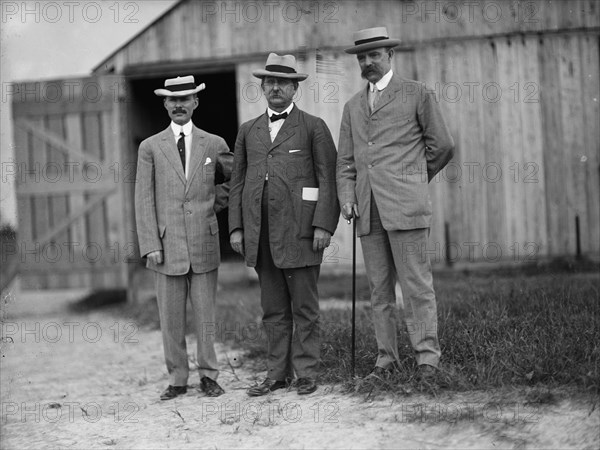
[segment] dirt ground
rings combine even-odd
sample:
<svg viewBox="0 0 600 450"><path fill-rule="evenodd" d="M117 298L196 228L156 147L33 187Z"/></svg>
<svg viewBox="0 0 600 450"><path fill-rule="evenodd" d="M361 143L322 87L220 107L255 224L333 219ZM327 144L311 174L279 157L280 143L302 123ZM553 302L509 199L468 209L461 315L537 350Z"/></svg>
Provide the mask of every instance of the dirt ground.
<svg viewBox="0 0 600 450"><path fill-rule="evenodd" d="M313 394L301 397L294 391L275 393L263 398L249 398L244 391L264 374L254 372L251 363L229 347L218 345L221 370L219 381L227 392L219 398L208 398L199 391L197 375L190 378L191 388L185 396L166 402L159 401L158 396L167 384L160 331L140 329L105 312L74 314L66 306L86 293L81 291L22 292L7 292L2 300L1 399L0 448L5 449L71 448L145 449L150 448L341 448L345 449L380 448L474 448L478 449L521 448L600 448L600 415L595 401L561 395L558 403L542 405L529 404L505 389L501 392L445 393L437 398L422 395L370 397L343 393L339 385L323 385Z"/></svg>

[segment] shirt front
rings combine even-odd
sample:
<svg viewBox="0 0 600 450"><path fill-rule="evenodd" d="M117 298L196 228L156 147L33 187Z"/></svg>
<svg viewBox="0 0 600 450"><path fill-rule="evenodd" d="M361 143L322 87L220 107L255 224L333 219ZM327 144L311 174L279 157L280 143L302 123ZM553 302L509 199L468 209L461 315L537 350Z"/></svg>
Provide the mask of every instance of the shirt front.
<svg viewBox="0 0 600 450"><path fill-rule="evenodd" d="M170 125L175 139L176 144L180 137L180 133L183 132L185 137L184 136L185 148L185 173L186 179L188 175L188 171L190 160L190 155L192 147L192 132L193 124L191 120L182 126L177 124L172 121Z"/></svg>
<svg viewBox="0 0 600 450"><path fill-rule="evenodd" d="M273 142L284 123L286 119L277 120L273 122L270 121L270 117L274 114L280 114L286 113L289 115L292 110L294 106L293 101L285 110L280 113L277 112L268 107L267 109L267 113L269 117L269 127L271 142Z"/></svg>
<svg viewBox="0 0 600 450"><path fill-rule="evenodd" d="M376 87L380 92L386 88L391 80L393 75L393 70L390 69L378 82L374 83L369 82L369 87L371 92L374 92Z"/></svg>

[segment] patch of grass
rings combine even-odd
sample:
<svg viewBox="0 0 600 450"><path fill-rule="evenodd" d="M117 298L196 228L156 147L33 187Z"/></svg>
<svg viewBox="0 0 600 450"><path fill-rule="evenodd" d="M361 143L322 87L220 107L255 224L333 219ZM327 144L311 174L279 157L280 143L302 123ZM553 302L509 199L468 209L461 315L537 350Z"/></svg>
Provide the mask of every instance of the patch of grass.
<svg viewBox="0 0 600 450"><path fill-rule="evenodd" d="M502 277L472 274L468 275L444 275L436 278L435 286L438 300L438 331L442 352L442 383L454 390L484 389L509 385L574 385L586 391L599 392L600 306L598 294L599 278L598 273L576 274L563 273L510 277ZM324 330L322 346L323 374L326 381L337 382L349 379L350 351L350 311L325 311L321 318L328 324ZM371 321L367 311L357 315L356 374L362 377L368 374L376 362L376 344ZM416 370L413 352L403 325L398 325L400 369L390 384L399 390L423 388L414 375Z"/></svg>
<svg viewBox="0 0 600 450"><path fill-rule="evenodd" d="M569 386L583 392L600 393L600 375L598 367L600 352L600 308L599 293L600 277L597 272L576 273L562 267L546 267L535 274L530 270L526 273L501 271L499 275L493 272L445 272L433 275L438 304L438 331L442 352L441 374L433 387L419 381L415 375L417 368L412 348L401 320L398 325L399 369L391 379L372 387L360 380L371 371L376 361L377 347L369 308L356 310L356 379L351 377L351 309L321 311L321 382L344 383L349 390L381 389L403 393L410 391L435 392L441 386L453 391L478 390L510 386L539 388L535 402L549 403L548 389L557 386ZM241 346L246 351L245 360L263 366L266 346L261 324L260 291L257 283L242 282L223 285L218 294L217 325L217 340ZM322 277L319 287L321 298L336 298L350 302L350 277ZM150 305L128 306L125 313L139 324L158 328L158 316L154 302ZM368 299L368 284L364 275L357 280L357 298Z"/></svg>

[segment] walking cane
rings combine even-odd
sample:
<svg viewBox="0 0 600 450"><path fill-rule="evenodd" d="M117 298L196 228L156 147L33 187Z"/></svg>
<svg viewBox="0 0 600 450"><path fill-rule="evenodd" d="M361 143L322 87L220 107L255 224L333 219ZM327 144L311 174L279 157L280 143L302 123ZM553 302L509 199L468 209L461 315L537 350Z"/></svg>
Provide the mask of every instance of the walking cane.
<svg viewBox="0 0 600 450"><path fill-rule="evenodd" d="M355 375L355 320L356 298L356 221L354 216L352 222L353 227L352 248L352 327L351 360L351 369L352 379ZM350 224L351 220L348 220L348 224Z"/></svg>

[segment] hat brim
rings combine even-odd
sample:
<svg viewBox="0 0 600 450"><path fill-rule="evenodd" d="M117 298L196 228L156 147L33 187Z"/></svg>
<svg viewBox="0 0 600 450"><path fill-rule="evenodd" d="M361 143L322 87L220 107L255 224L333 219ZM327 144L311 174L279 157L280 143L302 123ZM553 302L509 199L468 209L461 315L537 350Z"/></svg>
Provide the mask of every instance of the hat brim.
<svg viewBox="0 0 600 450"><path fill-rule="evenodd" d="M273 72L262 69L257 70L253 71L253 75L258 78L263 78L268 76L280 78L291 79L299 81L302 81L308 78L308 74L300 73L293 73Z"/></svg>
<svg viewBox="0 0 600 450"><path fill-rule="evenodd" d="M163 88L154 90L155 95L159 96L168 97L181 97L191 95L199 92L205 89L205 83L202 83L194 89L187 90L181 91L171 91L167 89Z"/></svg>
<svg viewBox="0 0 600 450"><path fill-rule="evenodd" d="M351 54L355 54L363 52L371 49L384 47L387 48L392 48L397 46L402 42L398 39L386 39L382 40L379 40L361 44L343 50L347 53Z"/></svg>

